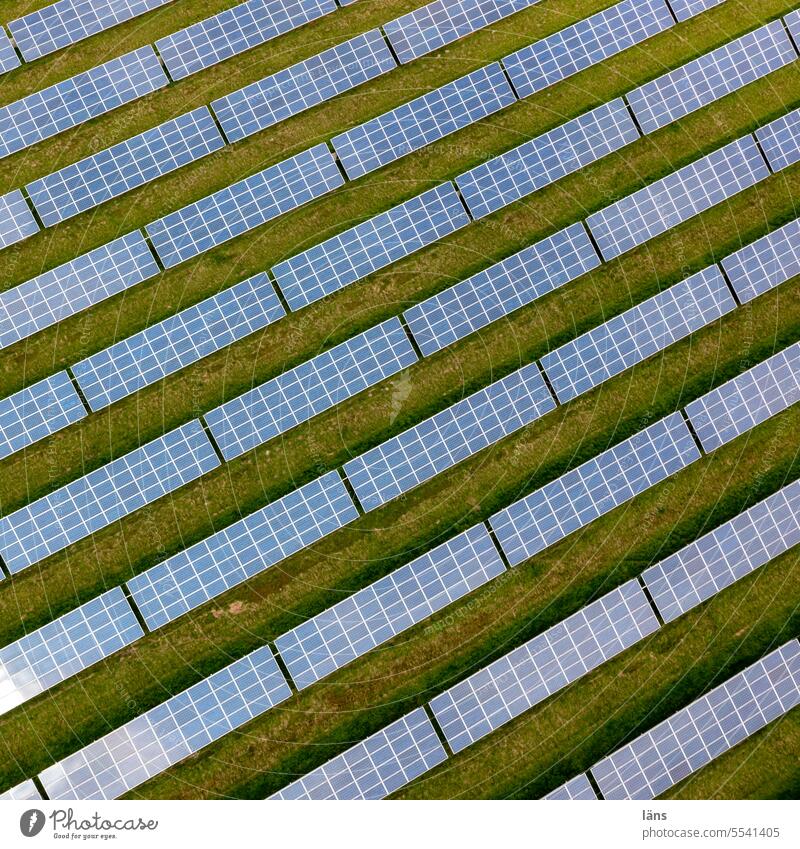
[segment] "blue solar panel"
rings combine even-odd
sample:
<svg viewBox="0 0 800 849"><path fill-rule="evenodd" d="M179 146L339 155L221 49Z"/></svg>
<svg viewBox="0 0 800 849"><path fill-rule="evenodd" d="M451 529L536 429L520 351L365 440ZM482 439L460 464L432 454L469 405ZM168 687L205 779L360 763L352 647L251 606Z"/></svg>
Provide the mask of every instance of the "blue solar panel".
<svg viewBox="0 0 800 849"><path fill-rule="evenodd" d="M49 799L112 799L121 795L289 698L291 692L269 648L265 646L258 649L41 772L39 776Z"/></svg>
<svg viewBox="0 0 800 849"><path fill-rule="evenodd" d="M333 138L331 142L349 178L355 179L463 128L511 104L516 98L500 65L495 63L475 71Z"/></svg>
<svg viewBox="0 0 800 849"><path fill-rule="evenodd" d="M207 413L205 421L225 459L230 460L309 419L413 364L418 358L399 319L392 318L346 341Z"/></svg>
<svg viewBox="0 0 800 849"><path fill-rule="evenodd" d="M160 270L140 231L135 231L0 294L0 348L4 348L35 333L158 274Z"/></svg>
<svg viewBox="0 0 800 849"><path fill-rule="evenodd" d="M87 412L67 373L62 371L0 401L0 460L62 429L86 416Z"/></svg>
<svg viewBox="0 0 800 849"><path fill-rule="evenodd" d="M26 189L37 212L46 226L51 226L164 175L222 148L225 143L208 109L201 107L28 184Z"/></svg>
<svg viewBox="0 0 800 849"><path fill-rule="evenodd" d="M610 260L671 229L766 178L770 172L753 137L748 135L725 146L590 216L587 223L605 259Z"/></svg>
<svg viewBox="0 0 800 849"><path fill-rule="evenodd" d="M0 108L0 159L143 96L166 85L168 80L152 47L146 46Z"/></svg>
<svg viewBox="0 0 800 849"><path fill-rule="evenodd" d="M246 232L342 185L344 179L327 145L320 144L238 182L147 225L145 229L162 263L169 268Z"/></svg>
<svg viewBox="0 0 800 849"><path fill-rule="evenodd" d="M470 277L406 311L404 317L415 340L426 357L501 318L600 265L600 260L582 224L577 223Z"/></svg>
<svg viewBox="0 0 800 849"><path fill-rule="evenodd" d="M789 31L794 40L795 44L800 44L800 8L791 12L784 17L784 20Z"/></svg>
<svg viewBox="0 0 800 849"><path fill-rule="evenodd" d="M653 36L673 26L674 21L665 0L624 0L615 5L503 58L503 64L519 97L527 97Z"/></svg>
<svg viewBox="0 0 800 849"><path fill-rule="evenodd" d="M199 421L195 420L160 437L15 512L0 519L0 552L10 572L16 573L109 525L218 466L220 462Z"/></svg>
<svg viewBox="0 0 800 849"><path fill-rule="evenodd" d="M42 798L33 780L27 780L5 792L0 795L0 801L16 801L41 800Z"/></svg>
<svg viewBox="0 0 800 849"><path fill-rule="evenodd" d="M702 12L719 5L726 0L669 0L670 5L678 20L682 22L695 16Z"/></svg>
<svg viewBox="0 0 800 849"><path fill-rule="evenodd" d="M129 591L148 628L154 630L274 565L357 518L358 512L338 473L333 471L307 484L148 570L128 582Z"/></svg>
<svg viewBox="0 0 800 849"><path fill-rule="evenodd" d="M302 690L346 665L493 579L506 570L485 526L481 524L466 531L310 619L276 639L276 647L296 686Z"/></svg>
<svg viewBox="0 0 800 849"><path fill-rule="evenodd" d="M121 588L115 588L75 609L0 650L0 714L5 713L105 658L143 636L143 631Z"/></svg>
<svg viewBox="0 0 800 849"><path fill-rule="evenodd" d="M537 365L533 363L496 382L345 464L344 469L347 477L365 511L372 510L408 491L539 418L556 407Z"/></svg>
<svg viewBox="0 0 800 849"><path fill-rule="evenodd" d="M212 102L211 106L228 140L234 142L275 124L353 88L398 66L380 31L376 29L363 34Z"/></svg>
<svg viewBox="0 0 800 849"><path fill-rule="evenodd" d="M0 74L18 67L21 65L21 60L16 52L8 35L4 29L0 26Z"/></svg>
<svg viewBox="0 0 800 849"><path fill-rule="evenodd" d="M700 452L680 413L674 413L648 427L583 464L491 517L490 523L505 555L512 565L519 564L675 473L700 458Z"/></svg>
<svg viewBox="0 0 800 849"><path fill-rule="evenodd" d="M617 99L558 127L457 177L455 181L473 218L481 218L637 140L640 135L623 100Z"/></svg>
<svg viewBox="0 0 800 849"><path fill-rule="evenodd" d="M419 195L273 267L272 272L291 309L297 310L338 290L442 238L469 223L470 219L452 183L445 183Z"/></svg>
<svg viewBox="0 0 800 849"><path fill-rule="evenodd" d="M83 394L92 410L99 410L191 364L276 321L285 315L285 311L266 273L261 273L83 360L72 367L72 371Z"/></svg>
<svg viewBox="0 0 800 849"><path fill-rule="evenodd" d="M758 129L755 134L771 168L775 172L782 170L800 161L800 110L794 110L788 114Z"/></svg>
<svg viewBox="0 0 800 849"><path fill-rule="evenodd" d="M559 401L565 403L651 356L736 308L736 303L718 266L711 266L621 314L544 356L540 362Z"/></svg>
<svg viewBox="0 0 800 849"><path fill-rule="evenodd" d="M710 452L777 414L800 400L800 343L796 343L687 405L686 413L705 451Z"/></svg>
<svg viewBox="0 0 800 849"><path fill-rule="evenodd" d="M14 190L0 197L0 250L37 233L40 229L26 200L20 190Z"/></svg>
<svg viewBox="0 0 800 849"><path fill-rule="evenodd" d="M337 9L334 0L249 0L156 41L155 45L172 79L179 80L274 38Z"/></svg>
<svg viewBox="0 0 800 849"><path fill-rule="evenodd" d="M549 793L542 799L549 800L565 801L572 800L597 800L598 798L586 774L582 773Z"/></svg>
<svg viewBox="0 0 800 849"><path fill-rule="evenodd" d="M699 109L796 60L797 53L781 21L776 20L686 64L630 92L626 98L644 133L651 133Z"/></svg>
<svg viewBox="0 0 800 849"><path fill-rule="evenodd" d="M423 7L415 10L385 24L383 28L396 54L402 63L406 63L537 3L540 0L436 0Z"/></svg>
<svg viewBox="0 0 800 849"><path fill-rule="evenodd" d="M8 25L17 44L26 61L31 61L89 37L149 11L163 6L172 0L60 0L13 21Z"/></svg>

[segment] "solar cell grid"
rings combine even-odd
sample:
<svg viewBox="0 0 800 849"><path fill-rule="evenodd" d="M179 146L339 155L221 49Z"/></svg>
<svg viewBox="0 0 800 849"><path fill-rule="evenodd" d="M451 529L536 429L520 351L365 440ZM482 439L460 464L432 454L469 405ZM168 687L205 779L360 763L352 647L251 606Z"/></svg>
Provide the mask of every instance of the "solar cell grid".
<svg viewBox="0 0 800 849"><path fill-rule="evenodd" d="M27 780L5 792L0 795L0 801L14 801L39 800L42 798L33 780Z"/></svg>
<svg viewBox="0 0 800 849"><path fill-rule="evenodd" d="M680 413L674 413L609 449L491 517L490 523L505 555L512 566L520 563L685 467L700 457L700 452Z"/></svg>
<svg viewBox="0 0 800 849"><path fill-rule="evenodd" d="M784 17L784 20L789 31L794 40L795 44L800 44L800 8L791 12Z"/></svg>
<svg viewBox="0 0 800 849"><path fill-rule="evenodd" d="M726 0L669 0L670 5L677 18L681 22L687 20L709 9L719 5Z"/></svg>
<svg viewBox="0 0 800 849"><path fill-rule="evenodd" d="M338 473L332 472L307 484L128 581L129 591L149 630L154 630L317 541L329 533L357 518L358 513Z"/></svg>
<svg viewBox="0 0 800 849"><path fill-rule="evenodd" d="M800 703L800 643L795 639L779 648L635 740L593 766L590 771L605 799L653 799Z"/></svg>
<svg viewBox="0 0 800 849"><path fill-rule="evenodd" d="M394 317L348 340L209 412L203 417L226 461L234 458L370 387L416 362L418 358L399 319Z"/></svg>
<svg viewBox="0 0 800 849"><path fill-rule="evenodd" d="M557 406L537 366L533 363L473 394L345 464L344 471L364 510L369 511L376 508L473 455L481 450L536 420Z"/></svg>
<svg viewBox="0 0 800 849"><path fill-rule="evenodd" d="M623 100L619 98L595 109L458 176L455 181L471 214L477 219L485 216L637 140L640 135Z"/></svg>
<svg viewBox="0 0 800 849"><path fill-rule="evenodd" d="M44 497L0 519L0 554L11 572L16 573L150 503L216 467L220 462L199 421L192 421L99 468Z"/></svg>
<svg viewBox="0 0 800 849"><path fill-rule="evenodd" d="M291 310L295 311L340 289L442 238L469 223L470 219L453 185L446 182L355 226L273 267L272 272Z"/></svg>
<svg viewBox="0 0 800 849"><path fill-rule="evenodd" d="M21 191L14 190L0 197L0 250L21 241L37 233L40 229Z"/></svg>
<svg viewBox="0 0 800 849"><path fill-rule="evenodd" d="M382 799L445 760L447 756L423 707L417 709L271 796L272 800L287 800Z"/></svg>
<svg viewBox="0 0 800 849"><path fill-rule="evenodd" d="M555 790L543 797L546 800L558 800L562 801L571 800L598 800L597 795L592 787L586 774L582 773Z"/></svg>
<svg viewBox="0 0 800 849"><path fill-rule="evenodd" d="M41 772L39 776L49 799L111 799L119 796L289 698L291 692L272 655L270 648L266 646L258 649Z"/></svg>
<svg viewBox="0 0 800 849"><path fill-rule="evenodd" d="M755 133L772 171L776 172L786 168L800 161L800 110L794 110L788 114L758 129Z"/></svg>
<svg viewBox="0 0 800 849"><path fill-rule="evenodd" d="M304 689L478 588L505 571L501 558L485 527L481 523L398 569L277 638L276 647L297 688Z"/></svg>
<svg viewBox="0 0 800 849"><path fill-rule="evenodd" d="M0 26L0 74L21 66L21 60L16 52L8 35L4 29Z"/></svg>
<svg viewBox="0 0 800 849"><path fill-rule="evenodd" d="M453 752L461 751L658 629L659 623L644 593L636 581L632 580L587 606L433 699L430 707Z"/></svg>

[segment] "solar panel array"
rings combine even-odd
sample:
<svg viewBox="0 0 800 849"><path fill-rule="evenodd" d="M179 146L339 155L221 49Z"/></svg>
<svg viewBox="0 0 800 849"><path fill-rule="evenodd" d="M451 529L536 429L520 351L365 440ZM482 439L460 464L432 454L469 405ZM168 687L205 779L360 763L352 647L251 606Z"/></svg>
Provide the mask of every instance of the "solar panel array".
<svg viewBox="0 0 800 849"><path fill-rule="evenodd" d="M492 63L332 138L331 142L348 177L352 180L383 166L492 114L514 102L516 98L500 65Z"/></svg>
<svg viewBox="0 0 800 849"><path fill-rule="evenodd" d="M796 343L687 405L686 412L704 450L710 452L787 408L800 400L800 343Z"/></svg>
<svg viewBox="0 0 800 849"><path fill-rule="evenodd" d="M143 96L166 85L168 81L157 56L151 46L145 46L0 108L0 159Z"/></svg>
<svg viewBox="0 0 800 849"><path fill-rule="evenodd" d="M38 800L42 798L33 780L27 780L5 792L0 795L0 801L15 801Z"/></svg>
<svg viewBox="0 0 800 849"><path fill-rule="evenodd" d="M258 649L41 772L39 776L49 799L114 799L289 698L291 692L268 646Z"/></svg>
<svg viewBox="0 0 800 849"><path fill-rule="evenodd" d="M591 111L462 174L455 181L471 214L476 218L481 218L641 138L623 99L618 98Z"/></svg>
<svg viewBox="0 0 800 849"><path fill-rule="evenodd" d="M753 734L800 703L800 643L795 638L724 683L591 768L591 772L605 799L653 799Z"/></svg>
<svg viewBox="0 0 800 849"><path fill-rule="evenodd" d="M777 172L794 164L800 160L800 110L794 110L786 115L758 129L755 133L757 139L773 172Z"/></svg>
<svg viewBox="0 0 800 849"><path fill-rule="evenodd" d="M155 45L172 79L179 80L274 38L337 9L334 0L249 0L156 41Z"/></svg>
<svg viewBox="0 0 800 849"><path fill-rule="evenodd" d="M669 3L679 22L687 20L709 9L719 5L726 0L669 0Z"/></svg>
<svg viewBox="0 0 800 849"><path fill-rule="evenodd" d="M269 325L285 315L285 311L266 273L261 273L236 285L77 363L71 369L82 392L93 412L101 409Z"/></svg>
<svg viewBox="0 0 800 849"><path fill-rule="evenodd" d="M121 588L115 588L75 609L11 644L0 649L0 715L6 712L105 658L140 638L144 633Z"/></svg>
<svg viewBox="0 0 800 849"><path fill-rule="evenodd" d="M597 800L598 798L585 773L582 773L555 790L543 797L546 800L556 800L560 801L575 800Z"/></svg>
<svg viewBox="0 0 800 849"><path fill-rule="evenodd" d="M473 591L504 572L505 568L485 526L481 524L466 531L306 621L274 640L279 654L298 689L304 689Z"/></svg>
<svg viewBox="0 0 800 849"><path fill-rule="evenodd" d="M790 33L796 44L800 44L800 9L791 12L784 17L784 20Z"/></svg>
<svg viewBox="0 0 800 849"><path fill-rule="evenodd" d="M348 462L344 466L345 473L364 510L370 511L408 491L539 418L554 409L556 405L537 365L533 363L486 387Z"/></svg>
<svg viewBox="0 0 800 849"><path fill-rule="evenodd" d="M199 421L194 420L99 468L44 497L0 519L0 553L11 574L16 573L150 503L216 467L220 462Z"/></svg>
<svg viewBox="0 0 800 849"><path fill-rule="evenodd" d="M342 185L344 180L327 145L319 144L277 164L257 173L147 225L145 230L164 266L169 268L246 232L280 215L298 207Z"/></svg>
<svg viewBox="0 0 800 849"><path fill-rule="evenodd" d="M800 481L795 481L644 572L642 577L663 620L672 621L764 564L800 543Z"/></svg>
<svg viewBox="0 0 800 849"><path fill-rule="evenodd" d="M53 226L60 222L195 161L223 147L225 143L208 109L201 107L174 119L166 122L143 133L30 183L26 187L29 197L45 226Z"/></svg>
<svg viewBox="0 0 800 849"><path fill-rule="evenodd" d="M63 371L36 383L0 401L0 459L7 457L85 417L87 412L67 373Z"/></svg>
<svg viewBox="0 0 800 849"><path fill-rule="evenodd" d="M8 346L133 286L159 273L159 268L141 232L135 231L42 274L0 294L0 349Z"/></svg>
<svg viewBox="0 0 800 849"><path fill-rule="evenodd" d="M674 21L665 0L625 0L503 58L502 62L519 97L525 98L655 35L673 26Z"/></svg>
<svg viewBox="0 0 800 849"><path fill-rule="evenodd" d="M40 229L21 191L14 190L0 197L0 250L37 233Z"/></svg>
<svg viewBox="0 0 800 849"><path fill-rule="evenodd" d="M577 223L462 281L406 311L404 317L414 338L424 355L428 356L482 328L600 265L600 260L583 225Z"/></svg>
<svg viewBox="0 0 800 849"><path fill-rule="evenodd" d="M776 20L686 64L628 93L626 98L644 134L651 133L695 111L796 60L798 56L781 20Z"/></svg>
<svg viewBox="0 0 800 849"><path fill-rule="evenodd" d="M423 707L417 709L271 796L271 800L375 800L384 798L448 758Z"/></svg>
<svg viewBox="0 0 800 849"><path fill-rule="evenodd" d="M721 148L590 216L586 221L604 259L610 260L665 232L766 178L769 174L769 170L752 136L746 136Z"/></svg>
<svg viewBox="0 0 800 849"><path fill-rule="evenodd" d="M651 356L736 308L736 303L718 266L714 265L665 290L547 354L540 361L559 402L565 403Z"/></svg>
<svg viewBox="0 0 800 849"><path fill-rule="evenodd" d="M444 183L355 226L273 267L272 272L291 310L297 310L338 290L436 241L471 222L453 184Z"/></svg>
<svg viewBox="0 0 800 849"><path fill-rule="evenodd" d="M631 580L434 698L429 705L452 751L461 751L658 629L659 623L643 591L636 581Z"/></svg>
<svg viewBox="0 0 800 849"><path fill-rule="evenodd" d="M680 413L673 413L588 461L491 517L490 523L505 555L512 565L520 563L685 467L700 457L700 452Z"/></svg>
<svg viewBox="0 0 800 849"><path fill-rule="evenodd" d="M21 61L8 35L4 29L0 26L0 74L21 66Z"/></svg>
<svg viewBox="0 0 800 849"><path fill-rule="evenodd" d="M295 553L357 518L358 513L338 473L333 471L307 484L135 577L128 582L129 591L149 630L154 630Z"/></svg>
<svg viewBox="0 0 800 849"><path fill-rule="evenodd" d="M374 29L260 80L212 102L211 106L228 140L234 142L251 135L353 88L398 66L380 31Z"/></svg>
<svg viewBox="0 0 800 849"><path fill-rule="evenodd" d="M309 419L413 364L418 358L398 318L392 318L352 338L205 414L205 421L225 459L230 460Z"/></svg>

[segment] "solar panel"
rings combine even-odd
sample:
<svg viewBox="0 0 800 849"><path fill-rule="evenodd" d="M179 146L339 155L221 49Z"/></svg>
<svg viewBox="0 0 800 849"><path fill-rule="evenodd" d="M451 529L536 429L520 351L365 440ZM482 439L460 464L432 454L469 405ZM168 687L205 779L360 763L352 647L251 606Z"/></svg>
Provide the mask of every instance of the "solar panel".
<svg viewBox="0 0 800 849"><path fill-rule="evenodd" d="M496 112L514 102L516 98L500 65L493 63L445 85L333 138L331 142L348 177L354 179L381 167Z"/></svg>
<svg viewBox="0 0 800 849"><path fill-rule="evenodd" d="M271 796L271 800L376 800L384 798L448 758L423 707L417 709Z"/></svg>
<svg viewBox="0 0 800 849"><path fill-rule="evenodd" d="M392 318L352 338L205 414L205 421L225 459L230 460L336 405L411 365L418 359L409 339L398 318Z"/></svg>
<svg viewBox="0 0 800 849"><path fill-rule="evenodd" d="M577 278L600 265L600 260L583 225L577 223L462 281L406 311L404 316L415 341L426 357L507 315L527 304Z"/></svg>
<svg viewBox="0 0 800 849"><path fill-rule="evenodd" d="M276 639L276 647L297 688L304 689L441 610L504 572L505 567L485 527L482 523L466 531L299 625Z"/></svg>
<svg viewBox="0 0 800 849"><path fill-rule="evenodd" d="M537 365L533 363L473 394L345 464L344 471L364 510L369 512L538 419L556 406Z"/></svg>
<svg viewBox="0 0 800 849"><path fill-rule="evenodd" d="M673 26L674 21L665 0L623 0L623 1L503 58L503 64L519 97L527 97L627 49Z"/></svg>
<svg viewBox="0 0 800 849"><path fill-rule="evenodd" d="M753 137L748 135L725 146L590 216L586 221L605 259L610 260L671 229L766 178L770 173Z"/></svg>
<svg viewBox="0 0 800 849"><path fill-rule="evenodd" d="M726 0L669 0L669 3L677 19L681 22L691 18L709 9L719 5Z"/></svg>
<svg viewBox="0 0 800 849"><path fill-rule="evenodd" d="M5 792L0 795L0 801L14 801L39 800L42 798L33 781L34 780L27 780Z"/></svg>
<svg viewBox="0 0 800 849"><path fill-rule="evenodd" d="M21 61L8 35L4 29L0 26L0 74L21 66Z"/></svg>
<svg viewBox="0 0 800 849"><path fill-rule="evenodd" d="M379 76L397 66L380 30L374 29L242 88L226 96L212 102L211 106L228 140L234 142L251 135Z"/></svg>
<svg viewBox="0 0 800 849"><path fill-rule="evenodd" d="M658 629L659 623L643 591L635 580L631 580L442 693L430 702L430 707L452 751L457 753L489 734Z"/></svg>
<svg viewBox="0 0 800 849"><path fill-rule="evenodd" d="M344 179L327 145L319 144L277 164L257 173L147 225L145 230L164 266L169 268L246 232L342 185Z"/></svg>
<svg viewBox="0 0 800 849"><path fill-rule="evenodd" d="M267 645L240 659L41 772L39 776L49 799L109 799L116 798L267 711L290 697L291 692Z"/></svg>
<svg viewBox="0 0 800 849"><path fill-rule="evenodd" d="M644 572L642 577L663 621L672 621L756 569L800 543L800 481L795 481Z"/></svg>
<svg viewBox="0 0 800 849"><path fill-rule="evenodd" d="M107 112L165 86L168 80L152 47L145 46L0 108L0 159Z"/></svg>
<svg viewBox="0 0 800 849"><path fill-rule="evenodd" d="M0 460L5 458L85 417L87 412L66 371L62 371L36 383L0 401Z"/></svg>
<svg viewBox="0 0 800 849"><path fill-rule="evenodd" d="M154 630L290 556L357 518L358 513L338 473L334 471L305 485L128 581L129 591L149 630Z"/></svg>
<svg viewBox="0 0 800 849"><path fill-rule="evenodd" d="M800 343L796 343L687 405L686 413L705 451L710 452L777 414L800 400Z"/></svg>
<svg viewBox="0 0 800 849"><path fill-rule="evenodd" d="M77 382L92 411L101 409L269 325L285 315L285 311L266 273L261 273L178 313L81 361L71 368Z"/></svg>
<svg viewBox="0 0 800 849"><path fill-rule="evenodd" d="M172 0L59 0L59 1L12 21L8 25L20 50L26 61L31 61L94 35L147 12L163 6Z"/></svg>
<svg viewBox="0 0 800 849"><path fill-rule="evenodd" d="M223 147L225 143L208 109L201 107L28 184L26 189L37 212L46 226L51 226L147 183L203 157Z"/></svg>
<svg viewBox="0 0 800 849"><path fill-rule="evenodd" d="M218 466L220 462L199 421L194 420L99 468L42 498L0 519L0 552L10 572L14 574L152 502Z"/></svg>
<svg viewBox="0 0 800 849"><path fill-rule="evenodd" d="M637 140L640 135L623 100L619 98L601 106L458 176L455 181L471 214L477 219L485 216Z"/></svg>
<svg viewBox="0 0 800 849"><path fill-rule="evenodd" d="M674 413L593 458L491 517L490 523L504 553L512 565L517 565L675 473L700 457L700 452L680 413Z"/></svg>
<svg viewBox="0 0 800 849"><path fill-rule="evenodd" d="M755 133L768 162L773 172L777 172L794 164L800 160L800 110L794 110L788 114L758 129Z"/></svg>
<svg viewBox="0 0 800 849"><path fill-rule="evenodd" d="M272 272L291 310L295 311L340 289L442 238L469 223L470 219L452 183L444 183L355 226L273 267Z"/></svg>
<svg viewBox="0 0 800 849"><path fill-rule="evenodd" d="M800 273L800 219L795 219L779 229L763 237L723 259L721 264L739 300L744 303L776 287Z"/></svg>
<svg viewBox="0 0 800 849"><path fill-rule="evenodd" d="M653 132L695 111L796 60L797 53L781 21L776 20L627 93L626 98L644 134Z"/></svg>
<svg viewBox="0 0 800 849"><path fill-rule="evenodd" d="M598 800L597 795L592 787L586 774L582 773L545 796L543 800Z"/></svg>
<svg viewBox="0 0 800 849"><path fill-rule="evenodd" d="M592 767L590 771L605 799L653 799L756 732L800 703L800 644L795 638L727 681Z"/></svg>
<svg viewBox="0 0 800 849"><path fill-rule="evenodd" d="M73 610L39 629L0 649L0 715L5 713L139 639L144 633L121 588L117 587Z"/></svg>
<svg viewBox="0 0 800 849"><path fill-rule="evenodd" d="M718 266L714 265L665 290L547 354L540 361L560 403L565 403L651 356L736 308L736 303Z"/></svg>
<svg viewBox="0 0 800 849"><path fill-rule="evenodd" d="M39 231L39 227L21 191L14 190L0 197L0 250L25 239Z"/></svg>
<svg viewBox="0 0 800 849"><path fill-rule="evenodd" d="M385 24L383 28L395 53L403 64L470 34L528 7L536 4L540 0L436 0L427 5L406 14Z"/></svg>
<svg viewBox="0 0 800 849"><path fill-rule="evenodd" d="M787 27L796 44L800 44L800 9L797 9L784 16L784 20Z"/></svg>
<svg viewBox="0 0 800 849"><path fill-rule="evenodd" d="M179 80L299 27L336 9L335 0L249 0L156 41L155 45L172 79Z"/></svg>

